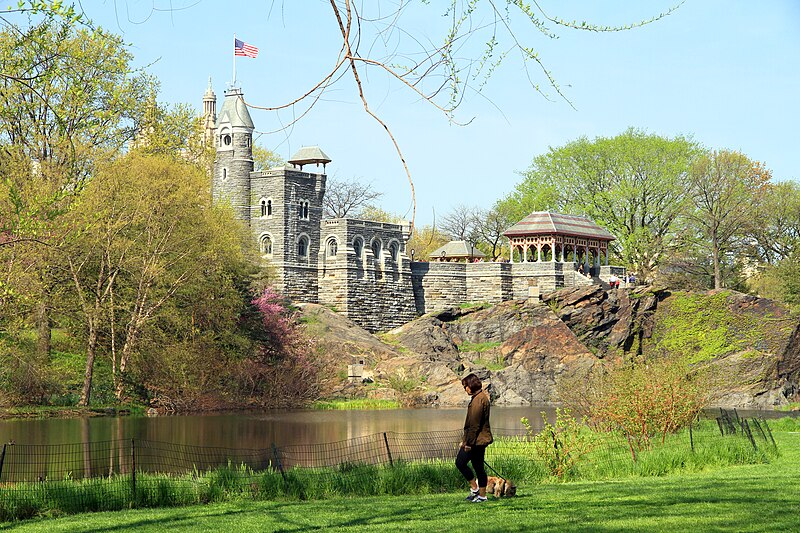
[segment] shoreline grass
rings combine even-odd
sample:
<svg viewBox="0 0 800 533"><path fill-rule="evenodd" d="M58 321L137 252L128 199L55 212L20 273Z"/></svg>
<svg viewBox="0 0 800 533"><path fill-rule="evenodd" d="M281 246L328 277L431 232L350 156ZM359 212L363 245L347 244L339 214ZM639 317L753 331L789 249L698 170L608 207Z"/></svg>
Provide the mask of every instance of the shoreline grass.
<svg viewBox="0 0 800 533"><path fill-rule="evenodd" d="M175 532L232 530L251 531L301 531L322 530L335 532L376 531L384 532L451 531L469 529L503 531L731 531L765 532L798 530L797 505L800 492L800 432L775 432L781 455L773 463L735 466L724 469L656 477L605 481L587 481L540 485L520 484L517 497L490 501L485 504L474 505L463 502L464 482L456 493L390 496L342 497L332 500L302 501L255 501L244 498L227 502L168 509L137 509L76 515L58 518L42 518L5 525L9 530L22 533L46 530L51 533L123 530L129 532L170 530Z"/></svg>
<svg viewBox="0 0 800 533"><path fill-rule="evenodd" d="M320 400L316 401L311 405L311 409L320 410L377 410L398 409L403 406L398 400L378 399L354 398L356 399L340 399Z"/></svg>
<svg viewBox="0 0 800 533"><path fill-rule="evenodd" d="M0 487L0 521L20 520L38 516L58 516L75 513L120 510L132 507L172 507L242 500L310 501L366 496L439 494L457 491L464 486L464 481L453 465L453 460L446 451L446 459L404 461L396 457L393 465L344 462L332 467L296 467L282 471L272 467L257 471L245 465L233 464L204 471L194 471L182 474L158 474L137 472L135 479L129 474L79 480L68 479L37 482L4 483ZM743 436L720 436L710 421L699 425L694 434L694 451L689 444L687 431L673 435L662 445L637 453L634 463L625 440L608 433L603 446L597 446L566 479L559 479L535 453L533 443L523 438L501 437L487 450L487 463L517 484L530 486L562 484L566 481L604 481L666 476L692 472L720 471L727 466L765 464L776 457L776 453L766 446L757 449Z"/></svg>

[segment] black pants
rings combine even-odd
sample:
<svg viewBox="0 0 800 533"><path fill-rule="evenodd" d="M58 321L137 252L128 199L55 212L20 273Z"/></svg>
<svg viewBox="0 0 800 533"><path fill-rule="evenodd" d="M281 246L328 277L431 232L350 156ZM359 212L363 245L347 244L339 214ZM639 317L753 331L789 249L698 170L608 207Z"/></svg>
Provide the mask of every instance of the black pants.
<svg viewBox="0 0 800 533"><path fill-rule="evenodd" d="M472 446L469 452L465 451L463 447L459 448L458 454L456 459L455 464L458 469L468 482L477 477L479 488L485 488L487 485L487 476L484 465L484 459L486 446ZM475 476L467 464L470 460L475 471Z"/></svg>

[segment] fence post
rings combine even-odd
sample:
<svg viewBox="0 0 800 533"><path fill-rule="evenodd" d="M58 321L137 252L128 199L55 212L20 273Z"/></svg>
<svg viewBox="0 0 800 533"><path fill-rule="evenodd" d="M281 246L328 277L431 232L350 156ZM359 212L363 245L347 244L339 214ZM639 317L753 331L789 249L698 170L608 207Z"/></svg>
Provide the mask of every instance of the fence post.
<svg viewBox="0 0 800 533"><path fill-rule="evenodd" d="M3 444L2 452L0 454L0 482L2 479L2 475L4 460L6 453L7 444Z"/></svg>
<svg viewBox="0 0 800 533"><path fill-rule="evenodd" d="M762 421L766 429L773 447L774 448L776 449L777 447L775 442L770 428L766 420L767 419L762 419Z"/></svg>
<svg viewBox="0 0 800 533"><path fill-rule="evenodd" d="M746 419L741 419L743 423L743 434L745 431L747 436L748 436L751 443L755 451L756 449L757 451L757 447L754 439L750 430L750 428L748 423Z"/></svg>
<svg viewBox="0 0 800 533"><path fill-rule="evenodd" d="M723 424L720 416L716 420L718 424L719 429L722 436L724 436L724 433Z"/></svg>
<svg viewBox="0 0 800 533"><path fill-rule="evenodd" d="M383 434L385 444L390 467L393 467L393 462L386 431Z"/></svg>
<svg viewBox="0 0 800 533"><path fill-rule="evenodd" d="M132 503L135 505L137 499L136 482L136 465L135 444L135 440L131 437L131 476L132 498Z"/></svg>
<svg viewBox="0 0 800 533"><path fill-rule="evenodd" d="M283 478L285 483L287 480L287 478L282 465L277 447L273 442L272 444L272 448L274 459Z"/></svg>
<svg viewBox="0 0 800 533"><path fill-rule="evenodd" d="M689 427L690 445L692 453L694 453L695 449L694 448L693 435L692 426L692 422L691 424L690 422Z"/></svg>

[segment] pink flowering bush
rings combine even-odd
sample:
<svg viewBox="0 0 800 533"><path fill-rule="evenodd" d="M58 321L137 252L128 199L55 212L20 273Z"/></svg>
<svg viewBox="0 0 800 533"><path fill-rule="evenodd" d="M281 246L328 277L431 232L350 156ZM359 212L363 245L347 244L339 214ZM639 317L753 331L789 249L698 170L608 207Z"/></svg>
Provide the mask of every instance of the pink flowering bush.
<svg viewBox="0 0 800 533"><path fill-rule="evenodd" d="M257 313L258 323L250 325L251 336L256 340L255 353L242 361L239 367L239 379L245 393L255 404L272 407L290 407L302 405L318 398L323 359L319 355L316 344L305 333L296 321L296 313L289 307L289 302L271 288L267 288L251 302Z"/></svg>

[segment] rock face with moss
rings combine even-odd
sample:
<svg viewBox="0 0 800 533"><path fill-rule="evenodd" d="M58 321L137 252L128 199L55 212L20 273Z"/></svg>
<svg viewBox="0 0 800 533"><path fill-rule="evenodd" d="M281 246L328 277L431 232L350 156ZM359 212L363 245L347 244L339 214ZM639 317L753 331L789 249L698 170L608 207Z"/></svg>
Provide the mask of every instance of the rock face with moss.
<svg viewBox="0 0 800 533"><path fill-rule="evenodd" d="M486 382L497 405L519 405L556 401L556 384L561 377L580 372L601 361L614 362L632 358L681 357L690 365L710 365L716 378L716 404L734 407L771 407L800 399L800 318L774 302L730 291L687 293L650 288L606 290L599 287L567 288L544 296L542 302L509 301L492 307L477 305L427 315L383 335L367 342L368 363L377 380L367 391L361 385L350 385L350 394L401 396L410 404L464 405L467 400L460 383L460 376L473 371ZM347 336L337 347L347 346ZM354 349L363 355L363 348Z"/></svg>

